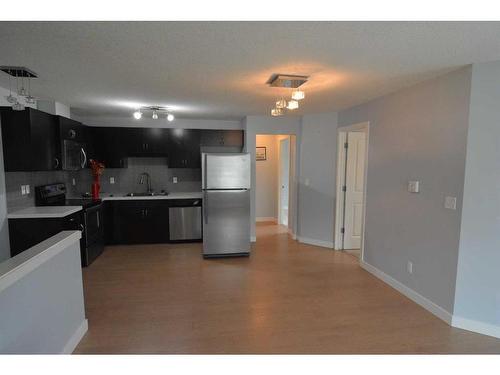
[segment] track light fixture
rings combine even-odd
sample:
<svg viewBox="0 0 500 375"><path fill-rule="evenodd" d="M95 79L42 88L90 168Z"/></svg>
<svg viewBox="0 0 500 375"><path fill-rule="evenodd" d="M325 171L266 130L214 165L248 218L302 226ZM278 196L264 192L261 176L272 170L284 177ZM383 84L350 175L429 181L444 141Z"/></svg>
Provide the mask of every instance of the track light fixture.
<svg viewBox="0 0 500 375"><path fill-rule="evenodd" d="M139 108L133 113L133 117L137 120L141 120L143 112L147 112L151 111L151 117L154 121L155 120L159 119L161 114L164 113L166 116L167 121L171 122L175 119L174 115L165 107L155 106L145 106Z"/></svg>

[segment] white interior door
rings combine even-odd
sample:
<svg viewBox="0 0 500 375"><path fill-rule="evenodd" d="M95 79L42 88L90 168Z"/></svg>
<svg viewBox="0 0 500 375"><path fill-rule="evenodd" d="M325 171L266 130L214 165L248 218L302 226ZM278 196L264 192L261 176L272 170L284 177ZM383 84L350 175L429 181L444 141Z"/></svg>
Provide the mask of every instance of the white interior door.
<svg viewBox="0 0 500 375"><path fill-rule="evenodd" d="M361 245L362 227L362 221L364 198L364 176L366 143L366 136L364 132L349 132L347 135L348 148L347 149L345 195L344 239L344 249L360 249Z"/></svg>
<svg viewBox="0 0 500 375"><path fill-rule="evenodd" d="M279 160L280 166L279 170L280 174L279 183L279 224L283 225L288 226L289 206L289 190L290 168L290 144L288 136L287 138L281 139L279 144L280 148L279 149L280 155Z"/></svg>

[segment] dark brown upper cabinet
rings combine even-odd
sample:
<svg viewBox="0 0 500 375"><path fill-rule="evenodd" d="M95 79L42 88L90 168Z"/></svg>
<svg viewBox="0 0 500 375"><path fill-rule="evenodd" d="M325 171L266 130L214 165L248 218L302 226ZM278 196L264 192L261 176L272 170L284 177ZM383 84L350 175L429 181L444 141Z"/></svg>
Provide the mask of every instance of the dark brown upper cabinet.
<svg viewBox="0 0 500 375"><path fill-rule="evenodd" d="M169 133L168 152L168 168L201 168L200 139L200 131L193 129L170 129Z"/></svg>
<svg viewBox="0 0 500 375"><path fill-rule="evenodd" d="M40 171L61 170L61 151L59 139L57 120L56 116L31 108L27 108L22 111L15 111L8 107L0 107L1 124L5 171L9 172L14 171Z"/></svg>

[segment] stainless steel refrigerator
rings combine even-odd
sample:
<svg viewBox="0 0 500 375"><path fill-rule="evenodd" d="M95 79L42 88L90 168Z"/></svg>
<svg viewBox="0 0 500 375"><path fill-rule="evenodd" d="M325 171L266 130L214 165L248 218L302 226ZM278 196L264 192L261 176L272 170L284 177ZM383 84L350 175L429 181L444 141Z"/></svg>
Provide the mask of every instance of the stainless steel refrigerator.
<svg viewBox="0 0 500 375"><path fill-rule="evenodd" d="M248 256L250 252L250 190L251 186L250 169L250 155L245 153L202 153L203 221L203 257Z"/></svg>

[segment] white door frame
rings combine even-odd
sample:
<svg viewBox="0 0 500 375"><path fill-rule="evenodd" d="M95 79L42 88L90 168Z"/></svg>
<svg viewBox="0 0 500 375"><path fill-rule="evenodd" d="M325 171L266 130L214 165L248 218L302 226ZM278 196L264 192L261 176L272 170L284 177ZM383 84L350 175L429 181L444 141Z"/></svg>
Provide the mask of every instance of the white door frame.
<svg viewBox="0 0 500 375"><path fill-rule="evenodd" d="M367 181L368 163L369 139L369 122L363 122L337 128L338 147L337 158L336 191L336 199L334 237L334 246L335 250L342 250L342 235L341 230L343 222L344 212L344 192L342 191L345 181L345 170L346 166L345 162L346 158L346 150L344 146L347 138L347 133L355 131L360 132L365 132L366 136L365 162L364 175L362 225L361 254L359 259L364 260L365 228L366 202Z"/></svg>
<svg viewBox="0 0 500 375"><path fill-rule="evenodd" d="M290 208L290 183L291 179L290 172L290 148L291 137L287 135L286 138L278 139L278 172L278 216L277 220L279 225L281 225L282 219L282 199L281 201L282 195L282 189L281 187L283 183L282 178L282 166L283 166L281 157L282 143L284 141L286 141L288 150L288 182L287 180L288 188L288 195L287 199L288 207L288 212ZM287 227L289 227L290 214L288 214L287 223Z"/></svg>

